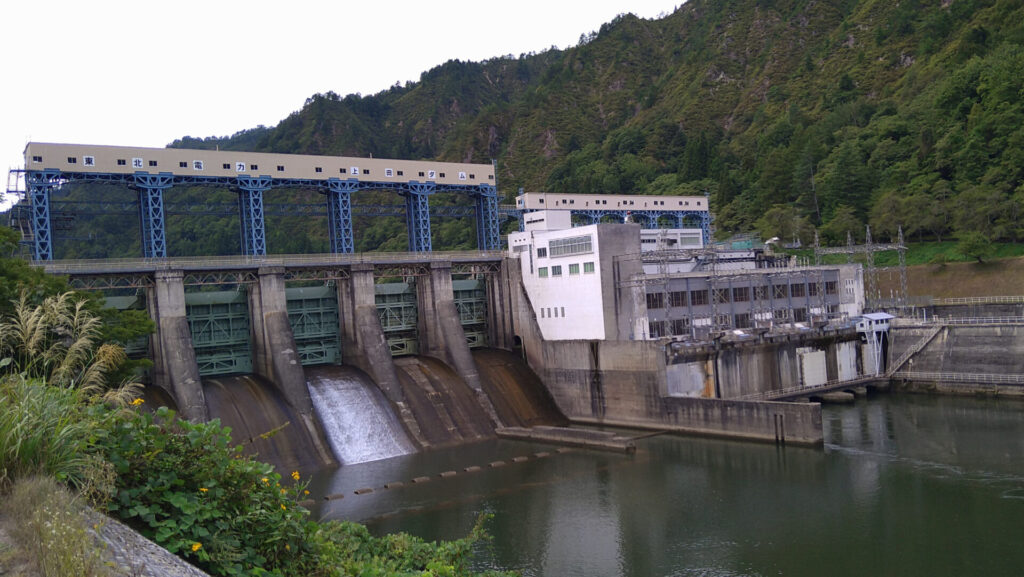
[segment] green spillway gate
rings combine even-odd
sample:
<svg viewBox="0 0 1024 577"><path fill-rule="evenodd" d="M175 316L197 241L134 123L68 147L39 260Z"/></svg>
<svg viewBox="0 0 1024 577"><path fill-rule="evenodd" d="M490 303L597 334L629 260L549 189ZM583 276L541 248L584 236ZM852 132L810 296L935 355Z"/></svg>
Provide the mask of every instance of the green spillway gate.
<svg viewBox="0 0 1024 577"><path fill-rule="evenodd" d="M375 300L381 326L392 356L413 355L418 353L417 323L418 319L417 299L415 283L381 283L375 285Z"/></svg>
<svg viewBox="0 0 1024 577"><path fill-rule="evenodd" d="M241 291L185 293L186 312L200 376L251 373L253 369L250 340L250 327L247 292Z"/></svg>
<svg viewBox="0 0 1024 577"><path fill-rule="evenodd" d="M341 362L339 331L339 315L336 289L332 286L318 286L314 287L292 287L286 289L287 307L288 315L302 366L328 364L337 364Z"/></svg>
<svg viewBox="0 0 1024 577"><path fill-rule="evenodd" d="M483 280L475 279L467 280L453 280L454 300L455 306L465 333L466 340L470 348L481 348L487 346L486 333L486 306L487 302L485 285Z"/></svg>

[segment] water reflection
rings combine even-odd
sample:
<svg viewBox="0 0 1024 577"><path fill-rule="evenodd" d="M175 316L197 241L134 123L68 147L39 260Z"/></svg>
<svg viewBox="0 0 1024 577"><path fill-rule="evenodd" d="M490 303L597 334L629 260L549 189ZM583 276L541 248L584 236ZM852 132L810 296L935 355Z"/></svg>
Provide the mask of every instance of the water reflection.
<svg viewBox="0 0 1024 577"><path fill-rule="evenodd" d="M493 512L494 546L480 551L479 566L518 569L525 575L649 576L654 575L1017 575L1024 561L1024 461L1024 404L973 399L892 396L824 410L825 450L664 436L640 440L635 456L579 450L537 458L536 452L552 452L552 447L495 441L339 469L333 476L318 479L318 491L345 493L345 498L328 503L320 512L324 517L363 520L376 532L407 531L430 539L458 537L467 533L479 511ZM381 489L386 481L407 481L424 474L432 480L392 490ZM359 487L375 487L373 494L352 495ZM437 475L450 469L460 473L444 480ZM462 471L473 464L483 467L477 472ZM500 460L508 464L493 468L488 463Z"/></svg>

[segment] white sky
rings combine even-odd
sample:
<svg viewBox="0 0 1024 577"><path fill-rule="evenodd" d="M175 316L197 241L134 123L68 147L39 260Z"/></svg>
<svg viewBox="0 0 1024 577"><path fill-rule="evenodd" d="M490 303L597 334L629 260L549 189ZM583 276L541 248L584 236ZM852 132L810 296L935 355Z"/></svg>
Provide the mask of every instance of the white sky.
<svg viewBox="0 0 1024 577"><path fill-rule="evenodd" d="M575 45L579 38L626 11L648 19L672 12L682 0L591 0L577 2L529 0L502 2L450 0L418 1L358 1L177 0L160 2L149 0L36 0L2 2L0 13L0 170L23 166L24 147L28 141L161 147L182 136L223 136L262 124L270 127L301 108L306 98L318 92L374 94L395 84L419 80L420 73L451 59L474 61Z"/></svg>

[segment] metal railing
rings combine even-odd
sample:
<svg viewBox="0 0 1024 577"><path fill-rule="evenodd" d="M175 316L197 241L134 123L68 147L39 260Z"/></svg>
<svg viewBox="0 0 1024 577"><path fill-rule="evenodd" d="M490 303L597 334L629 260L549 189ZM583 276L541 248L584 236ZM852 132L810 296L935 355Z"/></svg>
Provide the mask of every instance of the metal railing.
<svg viewBox="0 0 1024 577"><path fill-rule="evenodd" d="M933 298L931 304L936 305L962 305L985 304L1024 304L1024 296L991 296L987 297L967 297L945 298Z"/></svg>
<svg viewBox="0 0 1024 577"><path fill-rule="evenodd" d="M890 366L886 373L887 375L891 375L914 355L924 348L935 336L945 328L946 324L935 324L927 333L906 351L894 362Z"/></svg>
<svg viewBox="0 0 1024 577"><path fill-rule="evenodd" d="M460 262L494 261L502 259L505 251L436 251L432 252L381 252L370 253L293 255L185 257L35 261L31 264L51 274L87 274L134 271L176 270L218 270L272 266L300 267L309 266L397 263Z"/></svg>
<svg viewBox="0 0 1024 577"><path fill-rule="evenodd" d="M1001 384L1024 385L1024 374L1001 374L967 373L927 372L905 371L898 371L893 374L891 378L913 381L928 381L956 383Z"/></svg>
<svg viewBox="0 0 1024 577"><path fill-rule="evenodd" d="M885 374L871 374L869 375L862 375L853 379L843 380L833 380L817 385L809 386L799 385L782 389L759 392L737 397L737 400L771 400L793 396L813 394L834 389L856 386L873 381L886 380Z"/></svg>
<svg viewBox="0 0 1024 577"><path fill-rule="evenodd" d="M941 326L950 325L981 325L1004 324L1024 324L1024 316L1002 316L998 317L934 317L926 319L904 318L891 319L892 326L899 327L929 327L937 325Z"/></svg>

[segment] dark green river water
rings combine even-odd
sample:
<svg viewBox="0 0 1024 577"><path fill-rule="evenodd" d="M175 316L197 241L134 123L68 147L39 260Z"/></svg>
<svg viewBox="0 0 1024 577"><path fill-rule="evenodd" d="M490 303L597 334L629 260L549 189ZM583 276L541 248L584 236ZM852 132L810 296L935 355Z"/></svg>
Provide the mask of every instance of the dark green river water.
<svg viewBox="0 0 1024 577"><path fill-rule="evenodd" d="M501 440L344 467L315 480L315 492L346 495L326 503L316 514L365 522L376 533L404 531L430 539L453 539L467 534L479 511L495 514L489 526L495 541L477 552L477 568L516 569L529 576L731 576L735 575L968 576L1024 575L1024 403L1017 401L894 395L823 409L826 445L820 450L662 435L640 440L634 456L583 450L556 453L552 447ZM406 481L403 488L383 489L385 482ZM430 476L429 483L408 484L418 476ZM354 495L353 490L373 487L373 493ZM440 473L452 470L459 474L441 479ZM474 464L483 468L477 472L463 472ZM487 466L501 459L505 466Z"/></svg>

